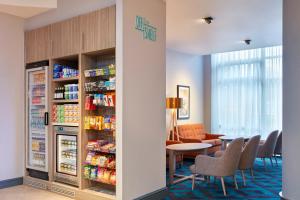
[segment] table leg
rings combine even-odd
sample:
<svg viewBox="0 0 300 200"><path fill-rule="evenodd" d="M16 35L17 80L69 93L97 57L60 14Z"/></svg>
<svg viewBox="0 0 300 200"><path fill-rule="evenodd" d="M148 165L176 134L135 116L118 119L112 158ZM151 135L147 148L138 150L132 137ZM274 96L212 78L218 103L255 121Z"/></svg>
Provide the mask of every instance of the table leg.
<svg viewBox="0 0 300 200"><path fill-rule="evenodd" d="M174 182L174 176L176 164L176 158L174 154L174 151L170 150L169 151L169 183L171 186Z"/></svg>
<svg viewBox="0 0 300 200"><path fill-rule="evenodd" d="M225 150L227 147L227 140L223 140L222 145L222 147L223 145L222 150Z"/></svg>

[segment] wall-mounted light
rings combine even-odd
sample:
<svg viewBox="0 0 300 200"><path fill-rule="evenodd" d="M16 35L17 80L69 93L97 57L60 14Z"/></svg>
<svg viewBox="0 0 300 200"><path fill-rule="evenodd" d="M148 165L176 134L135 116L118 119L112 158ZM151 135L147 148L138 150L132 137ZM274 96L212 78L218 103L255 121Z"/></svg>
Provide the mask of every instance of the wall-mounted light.
<svg viewBox="0 0 300 200"><path fill-rule="evenodd" d="M211 24L213 22L214 18L210 16L209 17L205 17L197 20L198 22L203 23Z"/></svg>
<svg viewBox="0 0 300 200"><path fill-rule="evenodd" d="M210 24L213 22L214 18L210 16L208 17L202 18L202 19L205 23Z"/></svg>

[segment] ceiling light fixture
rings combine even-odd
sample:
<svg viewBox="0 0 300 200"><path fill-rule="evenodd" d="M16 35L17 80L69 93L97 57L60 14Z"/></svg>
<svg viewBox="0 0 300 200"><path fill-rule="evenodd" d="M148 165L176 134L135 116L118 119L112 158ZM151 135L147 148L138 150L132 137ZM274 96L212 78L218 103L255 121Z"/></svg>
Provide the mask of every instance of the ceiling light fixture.
<svg viewBox="0 0 300 200"><path fill-rule="evenodd" d="M245 41L244 39L244 43L247 45L250 45L252 41L251 39L247 39Z"/></svg>
<svg viewBox="0 0 300 200"><path fill-rule="evenodd" d="M204 23L211 24L213 22L214 18L210 16L209 17L205 17L200 20L203 24Z"/></svg>

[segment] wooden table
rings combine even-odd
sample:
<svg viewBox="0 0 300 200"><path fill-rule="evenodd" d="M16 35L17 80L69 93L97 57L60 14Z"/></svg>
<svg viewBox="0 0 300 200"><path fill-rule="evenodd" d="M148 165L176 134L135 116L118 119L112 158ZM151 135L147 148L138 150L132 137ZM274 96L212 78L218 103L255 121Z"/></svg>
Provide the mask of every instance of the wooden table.
<svg viewBox="0 0 300 200"><path fill-rule="evenodd" d="M227 144L233 141L234 139L242 137L243 139L244 137L244 142L247 142L250 138L250 136L222 136L218 138L221 139L222 143L222 149L225 150L227 146Z"/></svg>
<svg viewBox="0 0 300 200"><path fill-rule="evenodd" d="M201 143L184 143L180 144L177 144L169 145L166 147L168 151L169 155L169 185L171 185L187 180L192 178L192 176L187 176L183 175L175 174L176 168L176 157L177 155L181 155L185 153L191 152L195 152L201 154L207 154L207 148L211 147L212 146L211 144ZM174 176L179 177L179 179L175 180L174 181Z"/></svg>

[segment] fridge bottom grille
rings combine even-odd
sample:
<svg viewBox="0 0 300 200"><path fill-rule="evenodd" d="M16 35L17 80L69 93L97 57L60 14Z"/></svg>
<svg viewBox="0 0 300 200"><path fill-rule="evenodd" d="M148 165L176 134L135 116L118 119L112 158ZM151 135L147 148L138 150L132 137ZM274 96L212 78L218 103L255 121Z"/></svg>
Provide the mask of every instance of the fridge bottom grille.
<svg viewBox="0 0 300 200"><path fill-rule="evenodd" d="M68 190L64 188L57 186L52 186L51 189L52 192L68 197L73 198L75 198L75 192L70 190Z"/></svg>
<svg viewBox="0 0 300 200"><path fill-rule="evenodd" d="M25 185L28 185L35 188L40 189L47 190L47 184L39 182L40 181L36 181L25 179L24 182Z"/></svg>

